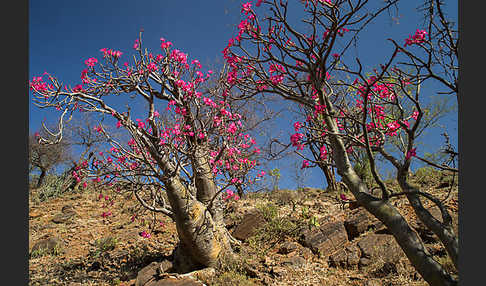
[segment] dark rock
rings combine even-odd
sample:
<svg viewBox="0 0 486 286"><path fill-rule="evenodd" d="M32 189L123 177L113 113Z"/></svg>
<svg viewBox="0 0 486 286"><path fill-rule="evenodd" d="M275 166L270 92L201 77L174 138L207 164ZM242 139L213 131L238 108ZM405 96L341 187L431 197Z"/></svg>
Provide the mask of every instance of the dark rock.
<svg viewBox="0 0 486 286"><path fill-rule="evenodd" d="M74 208L72 204L68 204L68 205L63 206L61 210L62 213L70 213L74 212Z"/></svg>
<svg viewBox="0 0 486 286"><path fill-rule="evenodd" d="M363 208L358 208L352 210L348 215L344 223L348 236L350 241L357 237L361 234L365 232L372 227L379 228L383 226L381 222L375 218L370 214Z"/></svg>
<svg viewBox="0 0 486 286"><path fill-rule="evenodd" d="M35 243L31 250L31 255L35 252L44 251L49 254L55 254L61 251L63 246L63 245L60 239L56 237L49 237L42 239Z"/></svg>
<svg viewBox="0 0 486 286"><path fill-rule="evenodd" d="M96 271L100 269L101 269L101 262L97 261L95 261L88 267L87 271Z"/></svg>
<svg viewBox="0 0 486 286"><path fill-rule="evenodd" d="M279 248L277 252L277 253L282 254L288 254L298 249L299 247L298 243L292 242L287 241L289 242L284 242Z"/></svg>
<svg viewBox="0 0 486 286"><path fill-rule="evenodd" d="M60 223L64 223L68 221L73 217L75 216L75 212L74 211L70 211L72 212L62 213L57 214L52 218L52 222L59 224Z"/></svg>
<svg viewBox="0 0 486 286"><path fill-rule="evenodd" d="M257 211L252 211L244 216L241 222L235 229L231 235L235 238L244 241L255 234L257 229L262 226L266 222L261 212Z"/></svg>
<svg viewBox="0 0 486 286"><path fill-rule="evenodd" d="M345 249L340 249L329 257L329 265L333 267L347 267L347 254Z"/></svg>
<svg viewBox="0 0 486 286"><path fill-rule="evenodd" d="M333 267L340 267L348 269L356 269L359 263L360 259L360 252L359 248L355 245L351 245L339 250L333 254L329 257L329 265Z"/></svg>
<svg viewBox="0 0 486 286"><path fill-rule="evenodd" d="M158 276L158 274L157 270L159 266L159 263L155 262L153 262L143 268L139 271L135 282L135 286L142 286L147 284L148 282L155 281Z"/></svg>
<svg viewBox="0 0 486 286"><path fill-rule="evenodd" d="M283 268L285 267L277 266L275 266L271 268L270 274L271 274L275 277L279 277L283 276L287 273L287 269Z"/></svg>
<svg viewBox="0 0 486 286"><path fill-rule="evenodd" d="M361 254L359 248L355 245L351 245L346 248L347 256L347 263L349 268L354 268L358 266Z"/></svg>
<svg viewBox="0 0 486 286"><path fill-rule="evenodd" d="M303 242L304 246L308 247L315 253L322 257L328 256L341 248L348 242L346 230L342 221L336 222L329 222L321 225L319 229L305 230L303 234Z"/></svg>
<svg viewBox="0 0 486 286"><path fill-rule="evenodd" d="M158 274L160 274L172 271L173 269L173 262L169 260L166 259L159 263L157 270Z"/></svg>
<svg viewBox="0 0 486 286"><path fill-rule="evenodd" d="M296 267L299 267L305 264L307 260L299 256L293 256L286 259L282 262L282 265L288 265Z"/></svg>
<svg viewBox="0 0 486 286"><path fill-rule="evenodd" d="M170 278L165 278L160 280L148 282L147 284L144 284L144 286L203 286L204 284L200 282L188 277L176 278L168 277Z"/></svg>
<svg viewBox="0 0 486 286"><path fill-rule="evenodd" d="M368 265L368 264L365 258L369 259L372 261L376 261L380 260L385 263L389 262L394 263L398 262L401 258L405 256L403 251L398 244L393 236L388 234L378 234L374 233L364 237L357 244L361 252L360 266L364 266Z"/></svg>

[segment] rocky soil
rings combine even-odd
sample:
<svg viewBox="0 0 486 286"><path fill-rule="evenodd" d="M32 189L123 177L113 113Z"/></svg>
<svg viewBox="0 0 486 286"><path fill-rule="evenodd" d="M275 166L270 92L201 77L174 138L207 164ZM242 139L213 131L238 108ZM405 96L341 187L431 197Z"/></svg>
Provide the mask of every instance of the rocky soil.
<svg viewBox="0 0 486 286"><path fill-rule="evenodd" d="M229 230L241 243L235 250L238 255L237 259L227 259L219 269L206 269L187 274L170 273L172 251L178 241L174 223L168 218L147 213L132 220L133 211L138 205L137 200L128 195L118 198L110 208L111 213L107 215L105 208L107 202L94 190L71 192L43 202L36 201L37 191L32 191L29 209L29 285L144 285L148 286L167 285L412 285L427 285L410 264L394 239L380 222L368 215L364 209L353 204L341 204L338 198L340 193L311 188L305 188L298 190L278 190L266 193L250 194L240 200L227 202L226 224ZM450 185L450 176L436 172L413 175L414 181L430 192L445 200L457 227L458 198L456 185ZM428 249L453 273L457 272L434 235L429 232L417 221L409 204L402 198L393 198L393 202L422 237ZM437 209L431 208L433 215L439 215Z"/></svg>

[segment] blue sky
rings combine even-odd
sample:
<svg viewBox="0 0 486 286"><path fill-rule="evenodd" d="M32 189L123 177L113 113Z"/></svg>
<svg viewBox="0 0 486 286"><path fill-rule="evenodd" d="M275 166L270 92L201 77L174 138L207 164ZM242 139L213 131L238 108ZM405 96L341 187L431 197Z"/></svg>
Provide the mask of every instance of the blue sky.
<svg viewBox="0 0 486 286"><path fill-rule="evenodd" d="M235 26L239 23L241 2L236 0L216 1L173 1L169 0L115 1L67 1L53 0L47 1L31 0L29 6L29 78L40 75L46 71L58 77L64 82L74 84L79 83L80 72L84 67L84 60L90 57L100 57L100 48L109 48L120 50L126 54L130 53L133 42L142 27L144 45L155 50L159 49L161 36L174 43L174 47L188 53L190 58L197 59L203 64L203 68L222 60L221 52L231 37L235 35ZM383 17L370 28L371 32L363 34L361 40L363 48L353 55L365 59L363 63L367 65L373 64L391 51L391 46L384 41L388 37L403 39L420 26L420 14L413 13L418 1L403 1L398 14L399 24L392 22L389 17ZM29 105L29 127L32 132L40 128L42 120L52 121L52 114ZM290 163L286 161L272 164L282 170L281 187L295 188L296 184L292 177L295 172L286 168ZM317 169L308 171L306 186L322 187L325 181L322 173ZM452 128L450 134L457 143L457 119L452 115L444 124ZM457 19L457 2L453 1L448 8L449 15ZM439 132L431 133L430 142L438 143ZM289 124L285 124L280 127L285 131Z"/></svg>

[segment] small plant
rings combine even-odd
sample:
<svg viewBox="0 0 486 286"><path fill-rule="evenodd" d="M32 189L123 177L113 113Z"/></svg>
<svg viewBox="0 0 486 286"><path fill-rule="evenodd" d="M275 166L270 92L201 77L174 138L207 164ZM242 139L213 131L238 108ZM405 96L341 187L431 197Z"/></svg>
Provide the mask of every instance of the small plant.
<svg viewBox="0 0 486 286"><path fill-rule="evenodd" d="M114 286L118 286L121 285L121 280L118 278L114 278L116 279L111 280L110 285Z"/></svg>
<svg viewBox="0 0 486 286"><path fill-rule="evenodd" d="M428 166L417 169L414 175L414 178L417 183L422 184L426 184L430 183L435 184L439 182L441 177L440 172L429 166Z"/></svg>
<svg viewBox="0 0 486 286"><path fill-rule="evenodd" d="M39 248L35 250L33 250L30 254L30 258L38 258L43 256L50 255L57 256L61 254L62 252L60 245L56 245L53 249L45 248Z"/></svg>
<svg viewBox="0 0 486 286"><path fill-rule="evenodd" d="M266 223L259 228L254 236L249 238L249 244L252 249L258 250L258 255L264 256L273 245L286 239L287 237L296 238L302 225L293 221L287 216L280 216L278 213L278 208L274 203L269 203L264 205L258 205L257 207L261 212L266 221Z"/></svg>
<svg viewBox="0 0 486 286"><path fill-rule="evenodd" d="M64 190L63 186L65 185L65 181L63 177L61 176L55 175L54 174L46 176L45 181L41 188L33 195L33 200L41 202L58 197L63 194Z"/></svg>
<svg viewBox="0 0 486 286"><path fill-rule="evenodd" d="M90 253L90 256L94 258L100 257L101 255L102 254L108 251L115 249L117 244L118 244L118 239L111 236L107 236L109 237L102 238L95 241L95 245L96 249Z"/></svg>
<svg viewBox="0 0 486 286"><path fill-rule="evenodd" d="M270 175L273 179L272 180L273 187L273 190L277 190L279 188L278 185L281 176L280 171L280 169L276 168L273 169L269 171L269 177Z"/></svg>

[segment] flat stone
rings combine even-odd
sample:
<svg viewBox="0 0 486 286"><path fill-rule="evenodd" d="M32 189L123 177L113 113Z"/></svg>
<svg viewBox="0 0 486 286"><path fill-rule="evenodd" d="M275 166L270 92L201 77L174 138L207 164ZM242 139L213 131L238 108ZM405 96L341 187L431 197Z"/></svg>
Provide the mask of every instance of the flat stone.
<svg viewBox="0 0 486 286"><path fill-rule="evenodd" d="M52 218L52 222L59 224L60 223L64 223L68 221L73 217L75 216L75 212L73 210L72 212L62 213L57 214Z"/></svg>
<svg viewBox="0 0 486 286"><path fill-rule="evenodd" d="M157 269L159 267L159 263L155 262L153 262L143 268L139 271L135 282L135 286L143 286L147 284L148 282L153 281L157 278L158 274Z"/></svg>
<svg viewBox="0 0 486 286"><path fill-rule="evenodd" d="M306 230L303 235L303 240L304 246L309 247L313 252L318 254L322 257L328 256L337 251L341 248L348 242L346 230L342 221L335 222L331 222L323 224L319 229Z"/></svg>
<svg viewBox="0 0 486 286"><path fill-rule="evenodd" d="M257 229L263 225L266 222L261 212L255 210L251 212L246 214L245 214L241 222L235 229L231 235L235 238L244 241L255 234Z"/></svg>
<svg viewBox="0 0 486 286"><path fill-rule="evenodd" d="M359 263L360 259L360 252L359 248L355 245L351 245L339 250L333 254L329 257L329 265L333 267L340 267L348 269L356 269Z"/></svg>
<svg viewBox="0 0 486 286"><path fill-rule="evenodd" d="M398 244L393 236L389 234L379 234L373 233L366 236L357 243L357 247L358 246L362 254L361 253L360 265L364 266L368 264L362 262L363 258L366 258L375 261L379 259L385 263L389 262L394 263L398 262L400 258L405 256L403 251Z"/></svg>
<svg viewBox="0 0 486 286"><path fill-rule="evenodd" d="M349 212L345 221L344 222L345 227L350 241L357 237L361 234L365 232L369 229L373 227L378 228L384 226L381 222L366 211L366 209L360 207L353 210Z"/></svg>
<svg viewBox="0 0 486 286"><path fill-rule="evenodd" d="M204 284L200 282L188 277L183 277L179 278L168 277L170 278L165 278L160 280L148 282L147 284L144 284L144 286L204 286Z"/></svg>
<svg viewBox="0 0 486 286"><path fill-rule="evenodd" d="M293 256L286 259L282 262L282 265L288 265L296 267L299 267L305 264L307 260L299 256Z"/></svg>
<svg viewBox="0 0 486 286"><path fill-rule="evenodd" d="M299 248L299 244L295 243L296 242L292 242L286 241L288 242L284 242L279 248L277 252L277 253L282 254L288 254L298 249Z"/></svg>

